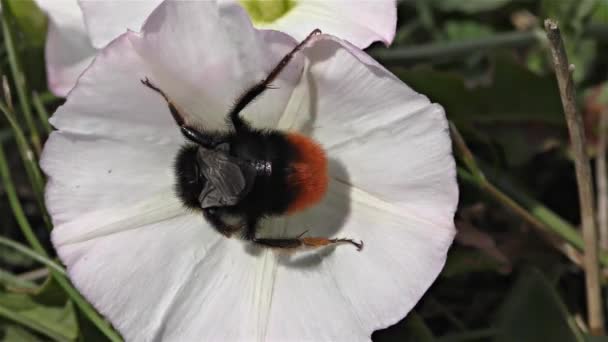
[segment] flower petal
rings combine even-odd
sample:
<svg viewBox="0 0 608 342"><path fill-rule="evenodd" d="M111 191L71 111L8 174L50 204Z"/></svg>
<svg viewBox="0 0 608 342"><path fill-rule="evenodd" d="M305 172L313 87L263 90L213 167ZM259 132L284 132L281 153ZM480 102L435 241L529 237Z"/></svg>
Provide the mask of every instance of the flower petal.
<svg viewBox="0 0 608 342"><path fill-rule="evenodd" d="M453 225L453 217L458 197L454 163L447 123L443 110L439 105L431 104L426 97L415 92L379 65L370 64L371 60L361 63L360 57L352 53L352 47L344 47L337 38L320 37L305 53L310 60L308 84L301 83L295 91L300 96L318 99L310 112L301 111L289 115L298 119L283 119L281 123L302 130L307 130L326 148L328 155L346 170L344 175L339 175L340 180L387 202L394 203L423 219L443 225Z"/></svg>
<svg viewBox="0 0 608 342"><path fill-rule="evenodd" d="M109 318L127 341L143 341L160 340L164 330L172 327L164 325L167 315L171 313L172 307L185 304L180 300L183 285L191 279L206 279L212 284L211 279L223 276L222 268L215 268L219 262L228 262L233 260L218 260L214 257L213 248L221 237L205 225L202 216L184 215L162 221L76 243L64 244L57 250L61 260L68 266L67 270L74 284L93 305L105 316ZM53 231L53 241L60 239L62 233Z"/></svg>
<svg viewBox="0 0 608 342"><path fill-rule="evenodd" d="M105 46L114 39L128 30L139 31L142 25L151 12L163 1L161 0L78 0L83 13L87 30L93 46L99 49Z"/></svg>
<svg viewBox="0 0 608 342"><path fill-rule="evenodd" d="M310 236L330 236L360 239L366 244L360 254L347 247L338 247L325 253L293 257L279 262L272 303L289 303L283 307L272 305L267 336L269 340L283 340L296 337L303 340L366 340L374 330L394 324L411 310L440 272L445 262L446 254L455 234L453 219L458 197L454 163L445 115L442 108L408 87L361 52L335 38L322 35L304 52L310 60L301 83L294 91L294 97L315 99L309 105L293 99L279 125L282 129L294 129L310 133L327 149L332 179L328 193L322 203L307 211L289 219L286 235L293 236L308 228ZM315 289L313 302L310 298L310 289ZM312 321L317 324L314 329L309 328ZM297 307L297 316L292 310Z"/></svg>
<svg viewBox="0 0 608 342"><path fill-rule="evenodd" d="M254 30L244 10L239 7L218 9L214 1L192 2L166 1L154 11L143 26L141 36L131 36L132 43L153 72L151 79L168 93L175 102L204 127L210 129L226 128L225 117L236 100L247 89L263 79L283 56L296 44L291 38L278 32ZM278 120L299 78L303 64L301 56L297 56L273 84L274 89L266 93L243 111L243 116L257 127L275 127Z"/></svg>
<svg viewBox="0 0 608 342"><path fill-rule="evenodd" d="M263 29L272 29L287 33L297 40L302 40L314 29L319 28L325 33L339 37L352 43L359 48L364 48L376 41L381 41L387 46L393 41L395 33L397 20L397 10L396 1L392 0L358 1L354 6L352 1L344 0L321 1L313 0L298 0L286 14L271 23L255 23L256 27ZM223 0L219 2L224 6L234 5L234 0Z"/></svg>
<svg viewBox="0 0 608 342"><path fill-rule="evenodd" d="M164 101L160 96L141 84L140 80L151 74L139 56L133 50L127 33L116 40L103 50L79 80L64 105L57 110L50 121L57 129L72 133L98 136L138 142L146 142L159 141L164 143L183 141Z"/></svg>
<svg viewBox="0 0 608 342"><path fill-rule="evenodd" d="M163 189L171 189L173 182L173 159L179 148L179 144L163 144L144 142L126 144L124 142L91 136L76 135L64 132L53 132L47 141L41 161L41 167L48 176L49 180L46 191L46 200L48 209L56 226L75 219L84 214L102 209L117 208L142 200Z"/></svg>
<svg viewBox="0 0 608 342"><path fill-rule="evenodd" d="M186 213L170 190L170 164L181 139L162 98L138 83L146 75L206 128L220 127L231 103L243 89L262 78L295 42L281 33L253 31L240 7L216 9L212 3L164 1L145 23L142 35L126 33L108 45L82 77L52 121L61 131L52 135L43 155L42 168L49 174L48 205L56 225L52 239L75 285L117 328L127 340L368 340L372 331L396 322L412 308L439 272L454 234L452 218L457 197L453 163L443 110L407 87L359 50L334 38L322 36L297 59L278 83L281 89L268 92L245 113L257 128L278 126L309 132L325 146L331 159L332 182L324 202L297 216L265 221L259 236L294 236L309 228L312 236L341 236L364 240L366 246L361 253L347 246L320 250L292 257L282 257L219 234L197 213ZM408 163L395 163L404 151ZM300 81L300 69L308 65Z"/></svg>
<svg viewBox="0 0 608 342"><path fill-rule="evenodd" d="M49 15L49 24L45 49L48 85L51 91L58 96L66 96L75 84L78 77L91 62L96 50L91 44L87 36L81 12L76 0L37 0L38 5Z"/></svg>
<svg viewBox="0 0 608 342"><path fill-rule="evenodd" d="M267 339L274 341L292 340L329 341L336 340L359 341L369 339L373 331L393 324L406 316L437 276L445 263L447 249L451 243L455 232L452 226L440 226L404 213L397 207L378 200L338 182L332 182L327 196L319 206L290 218L288 223L289 227L311 227L310 236L340 231L335 236L359 239L366 244L360 253L350 246L341 246L318 253L303 256L298 254L280 259L274 287Z"/></svg>

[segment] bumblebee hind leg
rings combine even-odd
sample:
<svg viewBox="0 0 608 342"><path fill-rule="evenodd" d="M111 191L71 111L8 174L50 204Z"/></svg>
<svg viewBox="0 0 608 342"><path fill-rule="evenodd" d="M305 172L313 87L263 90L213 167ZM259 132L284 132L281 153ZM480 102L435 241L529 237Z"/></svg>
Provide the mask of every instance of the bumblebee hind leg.
<svg viewBox="0 0 608 342"><path fill-rule="evenodd" d="M246 225L244 238L251 241L255 244L262 247L289 250L293 250L307 248L317 248L331 245L342 244L350 244L355 246L359 252L363 247L363 241L356 242L354 239L340 238L336 238L332 239L323 237L302 237L307 232L305 232L294 238L260 238L256 237L257 225L258 219L249 219Z"/></svg>
<svg viewBox="0 0 608 342"><path fill-rule="evenodd" d="M312 248L317 248L331 245L342 244L350 244L356 247L358 251L362 250L364 245L362 241L357 242L352 239L341 238L331 239L323 237L297 237L295 238L256 238L252 240L254 243L263 247L273 248L289 250L289 249Z"/></svg>

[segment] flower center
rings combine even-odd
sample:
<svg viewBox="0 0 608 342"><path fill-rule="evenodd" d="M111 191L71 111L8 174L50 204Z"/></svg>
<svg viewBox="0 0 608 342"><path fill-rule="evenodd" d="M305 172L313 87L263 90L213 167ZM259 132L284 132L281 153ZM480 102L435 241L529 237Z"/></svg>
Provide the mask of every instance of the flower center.
<svg viewBox="0 0 608 342"><path fill-rule="evenodd" d="M254 24L268 24L273 22L283 16L295 6L296 2L295 0L238 0L248 13Z"/></svg>

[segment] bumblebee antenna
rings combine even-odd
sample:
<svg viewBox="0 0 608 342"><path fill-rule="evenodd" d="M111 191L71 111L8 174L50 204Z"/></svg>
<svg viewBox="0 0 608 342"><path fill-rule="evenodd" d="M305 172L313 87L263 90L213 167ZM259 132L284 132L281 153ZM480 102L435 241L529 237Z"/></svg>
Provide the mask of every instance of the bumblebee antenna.
<svg viewBox="0 0 608 342"><path fill-rule="evenodd" d="M283 57L266 78L249 89L244 94L240 96L233 108L231 110L228 116L234 127L237 132L248 128L247 124L239 115L244 108L267 89L271 87L270 85L277 77L293 58L293 56L307 44L311 39L314 36L321 33L320 29L315 29L301 42L292 49L288 54Z"/></svg>

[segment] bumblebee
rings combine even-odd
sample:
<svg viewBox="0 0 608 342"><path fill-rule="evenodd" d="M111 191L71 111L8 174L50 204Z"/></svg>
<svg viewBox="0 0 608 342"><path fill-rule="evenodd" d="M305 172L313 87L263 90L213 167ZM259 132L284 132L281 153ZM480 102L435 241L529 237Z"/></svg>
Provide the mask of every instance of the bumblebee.
<svg viewBox="0 0 608 342"><path fill-rule="evenodd" d="M265 217L287 215L300 211L317 203L324 197L328 184L327 158L324 149L310 138L297 133L255 128L240 117L240 112L267 89L295 55L315 35L321 33L317 28L284 57L265 78L240 96L226 117L233 129L228 132L210 132L195 127L164 92L147 78L140 80L144 85L161 95L167 103L170 112L185 138L190 142L181 148L175 159L176 194L186 207L201 211L205 219L219 232L228 237L239 231L242 238L259 246L289 250L304 247L312 248L341 243L353 244L360 251L364 243L348 239L332 239L324 237L303 237L303 234L290 238L271 238L258 236L257 230L261 219Z"/></svg>

